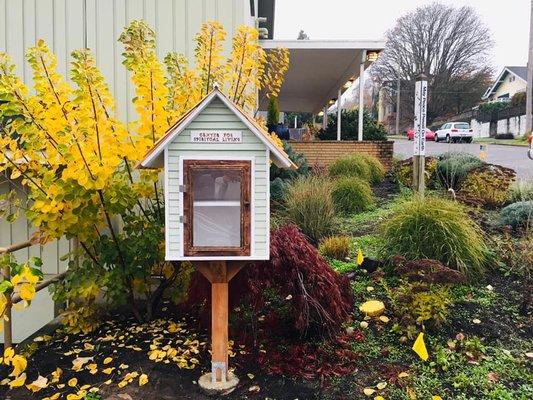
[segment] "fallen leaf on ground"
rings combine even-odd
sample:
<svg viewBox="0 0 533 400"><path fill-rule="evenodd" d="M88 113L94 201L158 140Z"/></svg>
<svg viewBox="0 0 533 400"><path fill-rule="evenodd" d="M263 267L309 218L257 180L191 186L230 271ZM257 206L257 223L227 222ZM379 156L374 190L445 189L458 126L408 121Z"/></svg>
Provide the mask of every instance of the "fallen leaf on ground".
<svg viewBox="0 0 533 400"><path fill-rule="evenodd" d="M366 396L370 396L375 393L375 389L369 388L364 388L363 392Z"/></svg>
<svg viewBox="0 0 533 400"><path fill-rule="evenodd" d="M77 378L72 378L68 381L67 385L71 387L75 387L76 386L78 382Z"/></svg>
<svg viewBox="0 0 533 400"><path fill-rule="evenodd" d="M258 393L260 391L260 387L256 385L252 386L248 389L249 392L254 393Z"/></svg>
<svg viewBox="0 0 533 400"><path fill-rule="evenodd" d="M103 362L104 365L109 364L111 362L112 362L113 359L110 357L108 357L104 359Z"/></svg>
<svg viewBox="0 0 533 400"><path fill-rule="evenodd" d="M23 372L26 370L27 364L27 360L23 357L19 355L15 355L12 359L11 362L14 368L10 376L17 377Z"/></svg>
<svg viewBox="0 0 533 400"><path fill-rule="evenodd" d="M26 373L22 373L19 377L9 383L10 388L14 388L22 386L25 383L26 379Z"/></svg>
<svg viewBox="0 0 533 400"><path fill-rule="evenodd" d="M149 379L147 375L145 374L141 374L139 377L139 386L143 386L148 383Z"/></svg>
<svg viewBox="0 0 533 400"><path fill-rule="evenodd" d="M40 375L39 376L35 381L25 386L28 388L28 389L35 393L48 386L48 379Z"/></svg>
<svg viewBox="0 0 533 400"><path fill-rule="evenodd" d="M381 390L385 388L387 385L387 383L385 382L380 382L376 385L377 389Z"/></svg>
<svg viewBox="0 0 533 400"><path fill-rule="evenodd" d="M75 359L72 362L73 367L72 368L73 371L78 371L87 363L93 359L93 357L79 357Z"/></svg>

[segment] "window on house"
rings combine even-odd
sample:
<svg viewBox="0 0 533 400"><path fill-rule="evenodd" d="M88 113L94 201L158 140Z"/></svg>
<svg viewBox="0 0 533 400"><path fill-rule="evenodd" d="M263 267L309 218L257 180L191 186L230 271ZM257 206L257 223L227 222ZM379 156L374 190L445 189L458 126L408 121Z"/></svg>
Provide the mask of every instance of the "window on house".
<svg viewBox="0 0 533 400"><path fill-rule="evenodd" d="M185 185L184 206L185 255L191 256L200 255L249 255L250 251L250 174L251 168L250 161L186 160L184 164L184 181Z"/></svg>

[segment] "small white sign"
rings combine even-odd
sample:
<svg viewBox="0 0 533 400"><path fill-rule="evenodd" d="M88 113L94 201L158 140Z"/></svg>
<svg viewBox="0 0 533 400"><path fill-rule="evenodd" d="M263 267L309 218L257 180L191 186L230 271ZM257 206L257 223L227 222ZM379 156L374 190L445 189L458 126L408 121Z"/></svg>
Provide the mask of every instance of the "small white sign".
<svg viewBox="0 0 533 400"><path fill-rule="evenodd" d="M415 82L415 105L414 109L415 113L414 118L414 155L425 155L425 150L426 142L425 138L426 132L427 100L428 89L427 88L427 81L424 80Z"/></svg>
<svg viewBox="0 0 533 400"><path fill-rule="evenodd" d="M190 137L192 143L242 143L242 131L232 131L210 130L193 130Z"/></svg>

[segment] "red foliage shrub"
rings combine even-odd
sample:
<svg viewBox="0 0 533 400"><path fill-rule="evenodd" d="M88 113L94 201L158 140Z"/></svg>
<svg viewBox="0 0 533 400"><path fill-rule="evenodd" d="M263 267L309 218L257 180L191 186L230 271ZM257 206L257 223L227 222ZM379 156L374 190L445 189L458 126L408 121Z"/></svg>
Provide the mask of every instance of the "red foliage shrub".
<svg viewBox="0 0 533 400"><path fill-rule="evenodd" d="M270 247L270 260L253 264L244 268L230 283L230 306L232 310L230 316L234 330L242 336L251 333L256 340L259 335L275 337L281 335L285 337L298 336L302 337L333 335L350 315L353 307L353 300L348 279L335 272L326 261L307 240L296 225L288 225L272 232ZM210 295L209 285L204 278L196 274L191 283L189 290L189 304L208 304ZM209 312L209 307L204 307L204 311Z"/></svg>

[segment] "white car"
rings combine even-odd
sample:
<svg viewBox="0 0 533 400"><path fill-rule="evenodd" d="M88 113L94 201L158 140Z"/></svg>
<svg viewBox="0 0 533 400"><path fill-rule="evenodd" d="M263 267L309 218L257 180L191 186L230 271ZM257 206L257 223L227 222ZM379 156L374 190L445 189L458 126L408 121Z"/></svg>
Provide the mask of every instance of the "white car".
<svg viewBox="0 0 533 400"><path fill-rule="evenodd" d="M471 143L473 139L473 131L470 127L470 124L465 122L451 122L443 125L440 129L435 132L435 141L445 141L448 143L452 142L461 141Z"/></svg>

